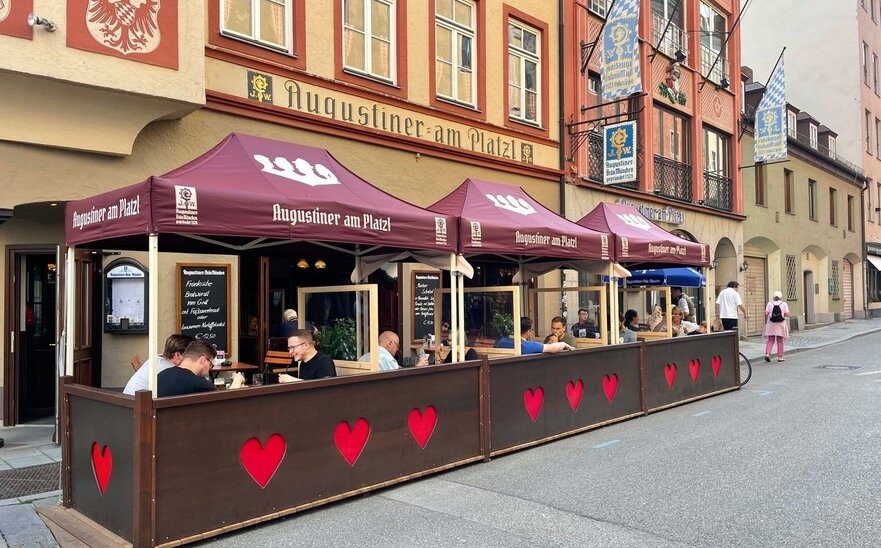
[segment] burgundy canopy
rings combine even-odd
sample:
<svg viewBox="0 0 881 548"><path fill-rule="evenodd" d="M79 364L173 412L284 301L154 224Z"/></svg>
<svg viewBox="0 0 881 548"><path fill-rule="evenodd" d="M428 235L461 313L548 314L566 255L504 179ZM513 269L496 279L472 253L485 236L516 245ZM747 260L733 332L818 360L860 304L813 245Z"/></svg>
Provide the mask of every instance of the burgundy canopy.
<svg viewBox="0 0 881 548"><path fill-rule="evenodd" d="M670 233L646 218L634 206L602 202L595 209L578 221L579 225L590 229L612 233L615 241L615 256L620 263L646 262L699 266L710 266L709 245L692 242Z"/></svg>
<svg viewBox="0 0 881 548"><path fill-rule="evenodd" d="M269 139L233 133L205 154L163 176L154 176L141 183L66 204L66 238L69 245L153 232L228 237L252 237L369 244L409 249L454 252L457 244L454 218L433 213L389 195L357 176L341 164L326 150Z"/></svg>
<svg viewBox="0 0 881 548"><path fill-rule="evenodd" d="M459 253L515 254L536 257L553 257L608 260L612 259L609 243L609 235L582 227L544 207L518 186L468 179L443 199L427 208L438 213L459 217Z"/></svg>

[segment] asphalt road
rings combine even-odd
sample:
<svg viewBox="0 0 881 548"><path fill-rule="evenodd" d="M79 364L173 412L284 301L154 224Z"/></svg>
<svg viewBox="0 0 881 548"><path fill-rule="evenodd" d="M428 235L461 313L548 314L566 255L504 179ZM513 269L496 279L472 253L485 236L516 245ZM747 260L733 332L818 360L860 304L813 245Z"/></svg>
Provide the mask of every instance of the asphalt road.
<svg viewBox="0 0 881 548"><path fill-rule="evenodd" d="M754 363L753 379L743 390L664 411L435 476L321 508L205 542L213 546L433 546L724 547L881 547L881 332L834 345L789 356L785 363Z"/></svg>

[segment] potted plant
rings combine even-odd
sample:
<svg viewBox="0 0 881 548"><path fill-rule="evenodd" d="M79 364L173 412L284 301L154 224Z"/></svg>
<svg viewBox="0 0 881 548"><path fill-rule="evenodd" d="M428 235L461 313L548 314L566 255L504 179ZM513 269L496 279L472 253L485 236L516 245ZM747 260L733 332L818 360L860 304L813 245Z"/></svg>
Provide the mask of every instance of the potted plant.
<svg viewBox="0 0 881 548"><path fill-rule="evenodd" d="M315 338L319 349L333 359L353 361L358 359L356 348L356 328L355 321L350 318L341 318L333 321L331 325L322 327Z"/></svg>

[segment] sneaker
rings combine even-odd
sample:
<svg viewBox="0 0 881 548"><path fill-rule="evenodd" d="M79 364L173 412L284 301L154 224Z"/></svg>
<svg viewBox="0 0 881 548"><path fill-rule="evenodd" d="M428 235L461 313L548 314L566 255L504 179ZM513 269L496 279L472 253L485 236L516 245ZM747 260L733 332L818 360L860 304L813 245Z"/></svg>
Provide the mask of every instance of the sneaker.
<svg viewBox="0 0 881 548"><path fill-rule="evenodd" d="M764 357L765 362L769 362L771 361L770 356L771 355L766 354Z"/></svg>
<svg viewBox="0 0 881 548"><path fill-rule="evenodd" d="M784 362L786 358L780 357L776 360L779 362Z"/></svg>

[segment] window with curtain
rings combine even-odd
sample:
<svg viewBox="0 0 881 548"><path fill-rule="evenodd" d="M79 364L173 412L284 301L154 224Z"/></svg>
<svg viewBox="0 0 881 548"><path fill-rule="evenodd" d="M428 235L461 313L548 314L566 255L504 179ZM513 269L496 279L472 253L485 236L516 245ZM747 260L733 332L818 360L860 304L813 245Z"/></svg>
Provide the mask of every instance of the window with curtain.
<svg viewBox="0 0 881 548"><path fill-rule="evenodd" d="M346 70L391 82L396 81L395 53L396 49L395 38L395 0L342 0L343 6L343 63Z"/></svg>
<svg viewBox="0 0 881 548"><path fill-rule="evenodd" d="M540 123L540 83L541 60L540 56L541 40L540 32L518 21L510 20L508 26L508 63L509 118L536 125Z"/></svg>
<svg viewBox="0 0 881 548"><path fill-rule="evenodd" d="M435 56L436 96L441 99L470 106L476 106L476 65L474 57L474 46L476 42L476 3L466 0L435 0Z"/></svg>
<svg viewBox="0 0 881 548"><path fill-rule="evenodd" d="M226 36L240 39L263 46L293 54L293 32L289 22L293 18L292 4L293 0L220 0L221 33Z"/></svg>

